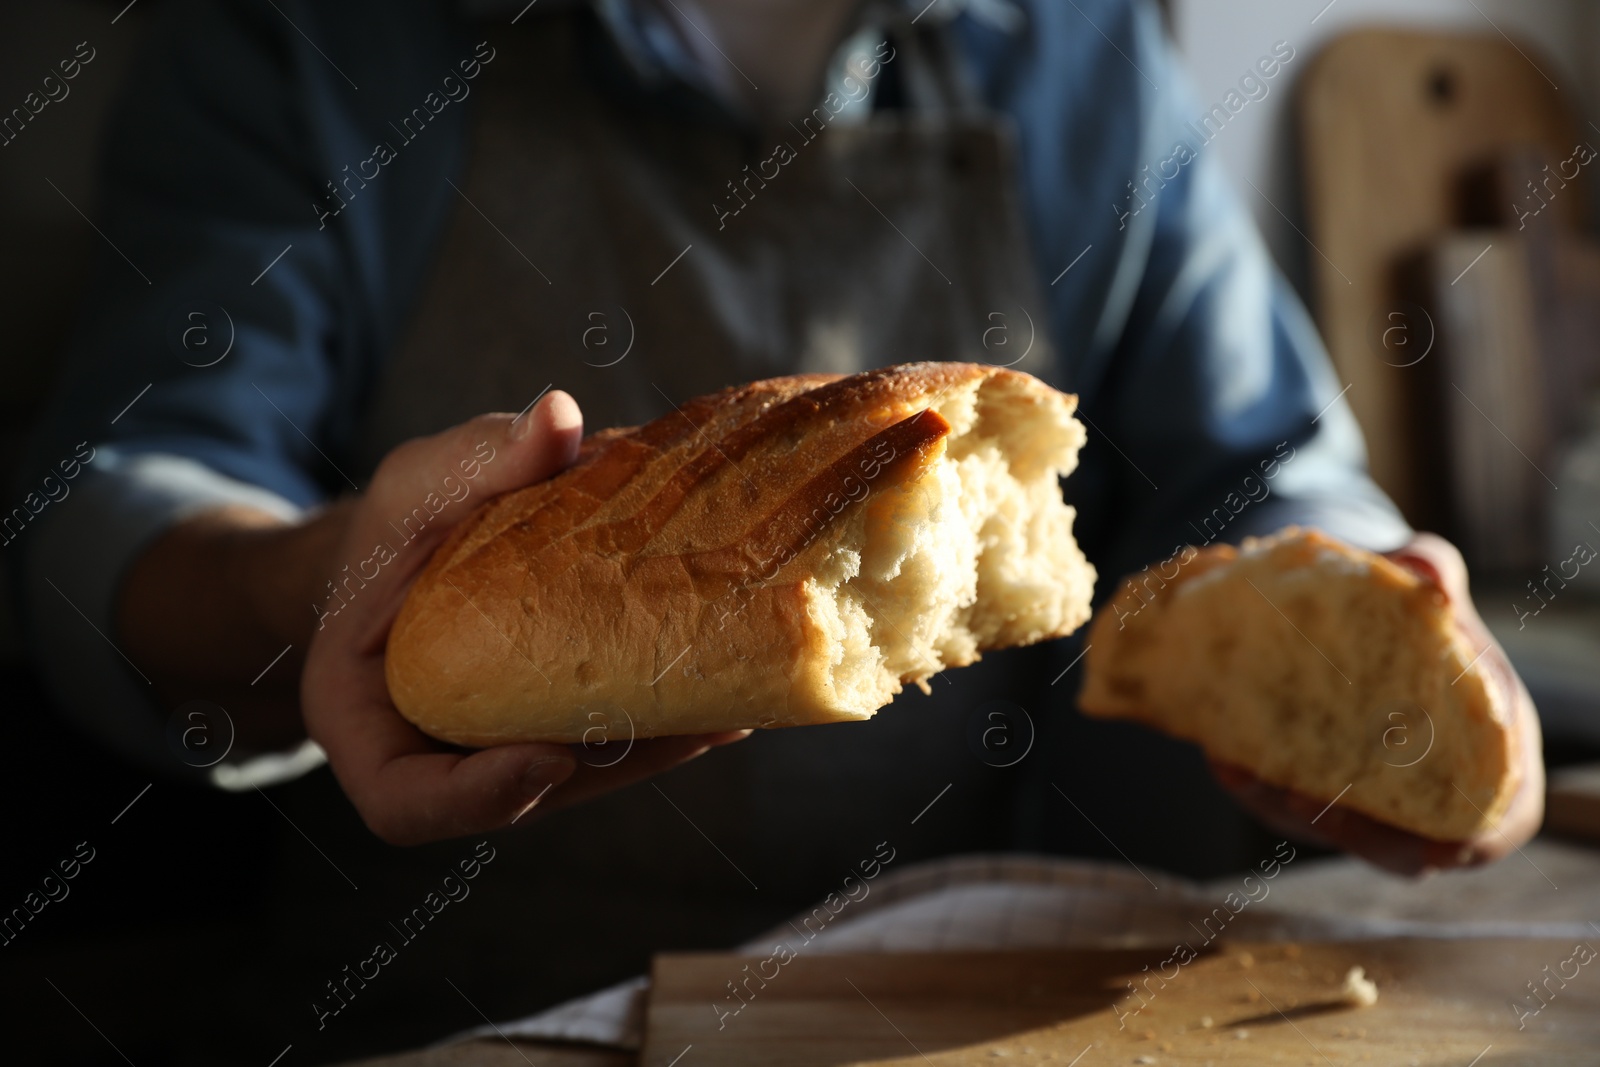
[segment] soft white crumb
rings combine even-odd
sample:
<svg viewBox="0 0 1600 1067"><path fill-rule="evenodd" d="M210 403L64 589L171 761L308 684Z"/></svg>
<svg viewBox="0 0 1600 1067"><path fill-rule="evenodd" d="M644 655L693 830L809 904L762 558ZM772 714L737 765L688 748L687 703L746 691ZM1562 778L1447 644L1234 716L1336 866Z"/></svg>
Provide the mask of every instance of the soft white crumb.
<svg viewBox="0 0 1600 1067"><path fill-rule="evenodd" d="M1350 1005L1366 1007L1375 1004L1379 998L1376 984L1365 976L1364 968L1356 965L1347 972L1341 992L1343 1000Z"/></svg>

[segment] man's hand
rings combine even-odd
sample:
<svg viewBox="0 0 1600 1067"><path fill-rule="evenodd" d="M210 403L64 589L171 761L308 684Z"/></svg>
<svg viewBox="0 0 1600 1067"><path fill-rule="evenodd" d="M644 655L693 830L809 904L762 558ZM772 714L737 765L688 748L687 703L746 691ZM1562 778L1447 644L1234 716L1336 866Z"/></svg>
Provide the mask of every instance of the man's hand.
<svg viewBox="0 0 1600 1067"><path fill-rule="evenodd" d="M391 702L384 675L385 644L391 626L411 584L450 529L488 497L551 477L574 461L582 434L581 414L571 397L557 390L523 416L486 415L439 434L405 443L383 460L368 491L354 504L328 575L344 591L312 638L301 682L302 711L308 732L326 751L335 776L372 831L391 844L412 844L493 830L521 820L536 804L541 811L579 801L660 772L749 732L637 741L619 761L605 755L603 768L580 761L567 745L523 743L471 751L433 741L402 717ZM443 507L409 543L397 525L432 495L435 503L469 485L469 496ZM366 578L380 544L395 550L374 578ZM362 564L362 584L342 584ZM479 471L473 479L464 476L463 462Z"/></svg>
<svg viewBox="0 0 1600 1067"><path fill-rule="evenodd" d="M1355 812L1263 783L1240 768L1213 762L1212 772L1245 808L1279 832L1303 840L1336 847L1361 857L1378 866L1400 874L1416 875L1435 870L1484 864L1498 860L1533 837L1543 820L1544 772L1539 722L1530 696L1505 655L1482 622L1470 598L1467 572L1459 552L1448 542L1433 534L1421 534L1387 557L1436 583L1447 595L1457 621L1475 650L1486 650L1480 659L1505 706L1511 709L1521 748L1522 780L1510 808L1495 827L1466 842L1439 843L1393 828Z"/></svg>

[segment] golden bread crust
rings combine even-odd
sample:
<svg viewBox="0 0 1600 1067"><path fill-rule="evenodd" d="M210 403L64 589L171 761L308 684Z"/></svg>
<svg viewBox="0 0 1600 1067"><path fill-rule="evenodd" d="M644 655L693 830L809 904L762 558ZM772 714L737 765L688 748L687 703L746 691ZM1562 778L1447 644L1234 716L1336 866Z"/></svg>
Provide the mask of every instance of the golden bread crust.
<svg viewBox="0 0 1600 1067"><path fill-rule="evenodd" d="M645 426L601 431L585 441L575 465L552 479L494 498L461 524L442 545L408 596L389 637L386 670L391 696L403 714L431 736L469 746L531 740L573 742L864 719L831 695L826 667L835 654L814 615L816 572L837 528L881 490L917 482L943 454L951 426L933 408L942 395L996 378L1061 402L1063 396L1019 372L972 364L922 362L851 376L801 375L758 382L688 401L674 412Z"/></svg>

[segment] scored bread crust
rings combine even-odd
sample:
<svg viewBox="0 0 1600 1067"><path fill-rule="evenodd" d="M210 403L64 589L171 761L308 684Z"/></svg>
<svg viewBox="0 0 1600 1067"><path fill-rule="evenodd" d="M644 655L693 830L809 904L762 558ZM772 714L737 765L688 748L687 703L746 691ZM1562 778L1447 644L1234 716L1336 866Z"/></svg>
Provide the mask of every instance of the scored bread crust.
<svg viewBox="0 0 1600 1067"><path fill-rule="evenodd" d="M1520 783L1519 741L1505 697L1458 625L1440 588L1409 570L1315 531L1290 527L1270 537L1182 553L1123 582L1117 597L1101 608L1090 628L1080 708L1090 716L1136 720L1198 745L1212 758L1244 768L1270 784L1342 806L1435 841L1463 841L1497 825Z"/></svg>
<svg viewBox="0 0 1600 1067"><path fill-rule="evenodd" d="M953 433L941 410L973 426L988 404L993 427L1034 419L1055 451L1034 456L1026 434L1003 449L1012 473L1052 487L1055 511L1071 525L1054 476L1070 472L1083 439L1074 400L1019 372L972 364L924 362L852 376L799 375L758 382L695 399L646 426L601 431L586 439L574 466L549 480L490 500L450 534L412 589L388 637L386 672L391 696L402 714L434 738L472 746L520 741L595 742L867 718L901 686L977 659L979 650L1062 636L1087 620L1093 573L1067 534L1064 572L1044 591L1056 599L1031 615L1007 611L967 647L957 641L863 696L841 682L840 663L854 653L843 647L863 624L836 616L830 592L844 588L863 555L848 538L899 538L906 500L934 485ZM902 522L919 538L934 524Z"/></svg>

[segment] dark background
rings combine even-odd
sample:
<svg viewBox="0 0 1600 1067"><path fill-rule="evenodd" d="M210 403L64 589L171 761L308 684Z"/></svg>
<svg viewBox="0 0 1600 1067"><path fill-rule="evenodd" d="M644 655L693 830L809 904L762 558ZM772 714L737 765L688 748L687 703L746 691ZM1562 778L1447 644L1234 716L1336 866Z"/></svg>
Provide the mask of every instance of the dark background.
<svg viewBox="0 0 1600 1067"><path fill-rule="evenodd" d="M340 968L366 957L375 941L473 850L468 841L398 851L368 835L326 770L266 793L229 794L132 769L58 720L23 662L17 625L9 608L0 610L0 701L7 731L0 752L0 808L6 829L0 859L0 913L7 913L83 841L96 850L62 901L46 906L0 954L7 1063L266 1064L292 1043L282 1065L325 1063L428 1043L456 1029L521 1014L645 970L651 949L731 946L813 901L828 884L786 884L749 870L762 887L742 910L706 912L742 885L677 813L634 790L603 803L631 806L658 820L664 846L704 869L705 889L643 916L626 903L631 886L618 886L616 899L563 900L559 874L540 863L540 843L568 833L560 817L494 841L498 853L459 905L451 905L343 1012L318 1033L310 1003ZM1054 693L1015 693L1044 725L1034 764L1000 771L980 763L917 827L906 826L916 809L864 811L863 827L818 831L862 834L864 857L892 818L898 869L940 850L1027 846L1119 861L1102 830L1141 865L1205 878L1246 866L1271 847L1204 779L1194 753L1116 724L1087 724L1060 706L1070 675ZM0 105L20 100L76 42L88 39L98 57L0 158L0 475L8 486L32 412L51 377L97 235L66 198L92 215L94 138L156 0L142 0L111 26L120 5L74 1L12 7L0 15ZM998 789L1044 759L1095 826L1057 803L1020 839L964 817L972 793ZM701 788L692 766L663 780L678 805L701 818L727 800ZM995 671L1015 677L1051 677L1052 652L995 657ZM953 744L965 744L969 723L950 713L925 725ZM689 932L711 922L727 933L721 946L697 942ZM611 942L638 946L625 958L603 959L589 947ZM958 680L976 695L995 692L992 680ZM596 838L591 853L602 864L607 842ZM1135 781L1118 770L1137 763L1144 769ZM851 784L876 803L870 783ZM768 735L747 744L786 743Z"/></svg>

